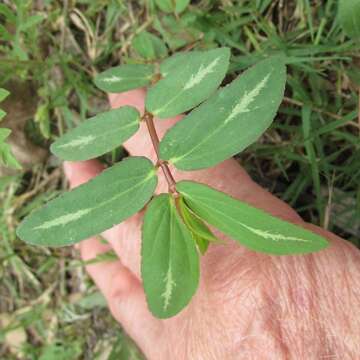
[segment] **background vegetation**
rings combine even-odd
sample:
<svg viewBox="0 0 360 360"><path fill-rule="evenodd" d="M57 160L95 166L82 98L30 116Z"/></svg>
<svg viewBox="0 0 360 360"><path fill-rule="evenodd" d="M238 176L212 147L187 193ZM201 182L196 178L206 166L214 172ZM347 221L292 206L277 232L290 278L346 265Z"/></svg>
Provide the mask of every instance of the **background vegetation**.
<svg viewBox="0 0 360 360"><path fill-rule="evenodd" d="M57 159L48 154L49 145L57 136L85 119L107 108L106 96L95 89L91 79L96 73L119 63L141 61L132 46L133 37L145 30L156 34L166 42L169 52L225 46L232 48L231 70L228 79L269 54L280 52L286 55L289 63L286 96L273 126L257 143L241 154L239 161L257 181L296 208L305 219L322 226L357 244L360 231L360 122L358 118L358 88L360 84L360 46L346 37L337 21L337 1L283 0L212 0L192 1L185 11L176 15L164 13L151 1L91 0L2 0L0 4L0 86L10 90L11 96L1 105L8 113L1 125L12 129L11 143L16 157L24 165L21 171L0 170L0 359L140 359L141 355L109 315L104 300L86 274L74 249L42 249L28 246L16 238L15 229L21 218L40 205L59 194L66 186ZM124 154L120 151L106 156L103 160L110 163L117 160Z"/></svg>

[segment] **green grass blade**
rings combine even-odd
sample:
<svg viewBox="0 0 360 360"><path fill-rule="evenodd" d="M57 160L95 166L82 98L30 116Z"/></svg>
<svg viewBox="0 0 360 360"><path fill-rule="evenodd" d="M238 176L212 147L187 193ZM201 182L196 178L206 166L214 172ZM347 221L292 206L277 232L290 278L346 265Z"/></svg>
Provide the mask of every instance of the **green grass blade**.
<svg viewBox="0 0 360 360"><path fill-rule="evenodd" d="M323 194L321 192L321 185L319 168L317 156L313 141L312 142L309 138L312 132L311 117L311 111L310 106L304 105L302 109L302 124L304 140L304 144L306 152L307 158L307 162L309 163L311 172L314 189L316 197L316 205L319 215L321 221L319 222L321 223L323 222L324 214ZM317 139L316 137L314 143Z"/></svg>

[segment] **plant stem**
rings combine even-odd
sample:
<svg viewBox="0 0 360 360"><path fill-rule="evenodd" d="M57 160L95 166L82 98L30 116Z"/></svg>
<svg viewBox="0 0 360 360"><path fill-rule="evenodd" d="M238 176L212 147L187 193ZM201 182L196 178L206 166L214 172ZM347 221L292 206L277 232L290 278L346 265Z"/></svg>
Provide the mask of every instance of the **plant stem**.
<svg viewBox="0 0 360 360"><path fill-rule="evenodd" d="M167 162L160 159L159 152L159 145L160 141L156 131L152 114L146 111L144 112L143 119L147 126L148 131L155 151L157 158L157 164L162 170L164 174L166 180L168 184L169 192L173 194L177 192L176 189L176 182L168 166Z"/></svg>

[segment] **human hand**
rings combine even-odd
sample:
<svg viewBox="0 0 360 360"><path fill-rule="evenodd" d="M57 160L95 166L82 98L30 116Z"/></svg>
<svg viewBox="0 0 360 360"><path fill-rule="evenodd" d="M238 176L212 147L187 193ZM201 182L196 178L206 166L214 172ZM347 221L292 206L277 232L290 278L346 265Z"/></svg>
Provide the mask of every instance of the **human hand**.
<svg viewBox="0 0 360 360"><path fill-rule="evenodd" d="M147 307L140 275L140 256L142 212L101 234L110 245L103 244L95 236L80 243L79 247L82 259L89 260L112 248L119 257L119 261L99 263L87 266L87 270L107 299L111 312L142 350L149 360L268 359L323 359L332 358L351 359L360 358L360 320L353 315L360 305L360 252L350 244L332 234L313 225L304 223L294 210L252 181L235 160L230 159L210 169L184 173L172 168L175 180L190 179L202 182L283 219L299 224L328 238L331 243L329 248L318 253L301 256L271 256L250 251L224 236L219 235L225 242L221 244L212 244L201 260L201 277L199 289L189 305L178 316L165 320L154 319ZM65 164L65 171L71 187L75 187L95 176L103 170L100 162L92 161ZM156 157L144 123L137 134L124 144L130 154L147 156L155 162ZM143 111L145 94L143 90L136 90L109 97L112 108L130 104ZM155 121L160 138L180 117L173 119ZM157 193L167 192L167 184L160 171Z"/></svg>

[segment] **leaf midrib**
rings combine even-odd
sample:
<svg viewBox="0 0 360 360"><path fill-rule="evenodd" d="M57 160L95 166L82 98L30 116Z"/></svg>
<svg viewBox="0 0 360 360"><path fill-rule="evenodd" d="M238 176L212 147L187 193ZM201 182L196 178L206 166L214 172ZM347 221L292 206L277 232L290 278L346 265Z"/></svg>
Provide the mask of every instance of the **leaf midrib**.
<svg viewBox="0 0 360 360"><path fill-rule="evenodd" d="M223 212L219 211L216 207L212 207L200 200L205 198L200 196L192 197L190 195L183 192L183 195L187 195L189 199L192 199L196 204L197 199L199 204L200 203L206 208L211 210L210 213L210 217L212 212L215 213L219 214L228 219L231 220L240 226L247 231L249 231L244 224L238 221L237 219L230 216ZM224 204L229 205L220 200L214 200L212 199L213 202L220 204L224 206ZM223 223L222 223L224 227L229 229L229 226ZM271 215L266 213L264 214L271 217ZM284 240L282 241L286 241L288 240ZM261 237L260 235L257 236ZM234 205L231 206L234 207Z"/></svg>
<svg viewBox="0 0 360 360"><path fill-rule="evenodd" d="M144 180L138 183L132 187L116 195L109 200L102 202L97 206L90 209L88 214L87 214L83 216L87 217L90 212L91 214L94 210L98 210L101 208L105 205L105 206L110 203L120 198L124 195L132 191L137 188L142 186L146 182L151 180L152 176L148 176L152 174L152 170L144 179ZM61 225L56 225L48 229L54 230L53 229L63 225L59 224ZM126 179L119 179L120 184L123 180L124 181L129 180L129 178ZM141 176L136 176L130 178L138 178ZM57 216L61 216L66 215L66 213L61 215L57 215ZM76 223L79 220L83 218L81 218L79 219L75 220ZM86 208L82 208L84 209L77 209L80 210L86 210ZM34 229L34 227L31 228ZM155 176L155 171L154 174Z"/></svg>
<svg viewBox="0 0 360 360"><path fill-rule="evenodd" d="M84 147L82 148L87 147L95 141L96 141L106 136L110 133L122 131L130 127L132 127L138 125L138 118L137 120L126 125L122 127L114 129L113 128L103 132L92 140L91 142L83 146ZM68 139L67 141L56 146L59 148L63 147L65 145L70 142ZM79 136L75 136L73 140L79 137L80 135Z"/></svg>
<svg viewBox="0 0 360 360"><path fill-rule="evenodd" d="M121 82L122 82L122 80L150 80L152 78L153 74L149 74L149 75L141 77L121 77L121 80L117 80L119 81L117 82L111 82L111 84L115 85ZM104 79L100 79L100 81L102 81L106 83L109 83ZM113 76L115 76L114 74Z"/></svg>

